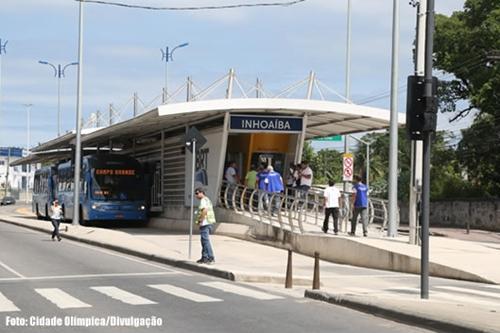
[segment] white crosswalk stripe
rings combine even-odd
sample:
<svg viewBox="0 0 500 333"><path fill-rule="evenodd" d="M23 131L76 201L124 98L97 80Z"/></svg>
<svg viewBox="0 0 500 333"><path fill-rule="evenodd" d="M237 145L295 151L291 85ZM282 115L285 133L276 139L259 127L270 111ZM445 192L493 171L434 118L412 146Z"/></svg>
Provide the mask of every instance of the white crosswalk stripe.
<svg viewBox="0 0 500 333"><path fill-rule="evenodd" d="M87 308L92 306L88 304L81 301L58 288L38 288L34 290L48 300L53 303L58 307L62 309L75 308Z"/></svg>
<svg viewBox="0 0 500 333"><path fill-rule="evenodd" d="M135 305L139 305L158 304L155 302L150 300L121 289L113 286L101 286L97 287L89 287L98 292L108 296L112 298L127 304Z"/></svg>
<svg viewBox="0 0 500 333"><path fill-rule="evenodd" d="M261 300L268 300L281 299L284 297L274 295L259 291L239 286L234 284L221 282L201 282L200 285L202 285L221 290L225 292L236 294L244 296Z"/></svg>
<svg viewBox="0 0 500 333"><path fill-rule="evenodd" d="M7 298L1 293L0 294L0 312L9 312L20 311L20 309L16 307L14 303Z"/></svg>
<svg viewBox="0 0 500 333"><path fill-rule="evenodd" d="M479 290L475 290L471 289L458 287L448 286L437 286L434 288L438 289L442 289L471 294L483 296L500 299L500 294L498 293L487 292Z"/></svg>
<svg viewBox="0 0 500 333"><path fill-rule="evenodd" d="M215 298L209 296L197 293L192 292L188 290L171 285L167 284L160 284L158 285L149 285L149 287L157 289L169 294L182 298L201 303L204 302L219 302L223 300Z"/></svg>

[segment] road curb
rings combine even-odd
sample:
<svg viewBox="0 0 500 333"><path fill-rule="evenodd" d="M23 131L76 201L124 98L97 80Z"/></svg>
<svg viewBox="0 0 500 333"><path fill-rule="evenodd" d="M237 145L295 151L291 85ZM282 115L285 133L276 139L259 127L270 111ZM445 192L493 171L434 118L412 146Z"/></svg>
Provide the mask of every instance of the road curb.
<svg viewBox="0 0 500 333"><path fill-rule="evenodd" d="M390 309L379 304L371 302L365 297L359 297L341 294L332 294L315 290L305 290L304 297L333 304L381 317L406 324L434 330L439 330L440 332L461 333L490 333L491 331L469 326L465 323L450 322L445 320L440 320L433 318L429 318L413 313L407 312L401 309Z"/></svg>
<svg viewBox="0 0 500 333"><path fill-rule="evenodd" d="M73 235L68 234L64 234L64 238L92 245L126 254L157 262L184 269L228 280L235 281L235 274L230 271L221 270L210 266L197 264L189 261L148 254L143 252L130 249L125 247L108 244L102 242L96 241ZM42 227L24 224L19 222L2 219L0 221L14 225L20 226L29 229L39 231L50 234L52 232Z"/></svg>

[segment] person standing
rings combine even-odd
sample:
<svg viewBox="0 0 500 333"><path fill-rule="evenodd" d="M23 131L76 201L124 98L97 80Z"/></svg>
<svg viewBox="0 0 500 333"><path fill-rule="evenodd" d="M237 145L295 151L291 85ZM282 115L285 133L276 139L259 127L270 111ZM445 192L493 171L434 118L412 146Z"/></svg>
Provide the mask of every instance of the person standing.
<svg viewBox="0 0 500 333"><path fill-rule="evenodd" d="M267 168L268 173L267 176L267 192L274 193L275 196L271 195L273 202L270 203L272 208L272 212L273 214L280 209L281 204L281 200L279 194L284 191L283 182L282 178L279 172L273 170L275 169L270 164Z"/></svg>
<svg viewBox="0 0 500 333"><path fill-rule="evenodd" d="M57 199L56 198L51 206L52 215L51 213L51 221L54 229L52 233L52 240L55 241L56 236L58 241L62 241L59 232L59 227L62 216L62 209Z"/></svg>
<svg viewBox="0 0 500 333"><path fill-rule="evenodd" d="M253 190L256 188L257 178L257 172L254 164L251 164L250 169L247 173L245 177L245 185L248 189Z"/></svg>
<svg viewBox="0 0 500 333"><path fill-rule="evenodd" d="M233 205L233 194L235 190L237 185L240 181L239 176L237 172L237 167L235 162L234 161L230 161L228 166L225 172L225 177L224 177L228 184L227 195L227 197L229 208L234 208Z"/></svg>
<svg viewBox="0 0 500 333"><path fill-rule="evenodd" d="M267 192L268 184L269 181L267 177L268 177L268 170L262 164L259 168L259 172L257 174L257 183L259 191L258 194L258 210L267 209L268 205L268 196Z"/></svg>
<svg viewBox="0 0 500 333"><path fill-rule="evenodd" d="M201 258L196 262L202 264L211 264L215 262L215 259L209 236L212 231L213 226L216 222L213 206L211 200L207 197L203 188L197 188L194 193L196 197L200 202L196 215L195 223L199 226L200 233L201 247L202 245Z"/></svg>
<svg viewBox="0 0 500 333"><path fill-rule="evenodd" d="M324 197L325 217L323 225L323 229L324 233L328 233L329 218L332 214L334 225L334 234L337 235L338 233L338 224L340 201L340 191L336 188L333 180L329 180L328 185L324 192Z"/></svg>
<svg viewBox="0 0 500 333"><path fill-rule="evenodd" d="M308 161L304 161L301 163L301 167L299 172L300 182L300 187L299 187L302 191L307 192L311 188L313 180L313 172L309 165Z"/></svg>
<svg viewBox="0 0 500 333"><path fill-rule="evenodd" d="M353 213L351 224L351 232L348 234L355 237L356 227L358 216L361 216L361 220L363 227L363 236L367 238L368 230L368 189L366 185L362 183L361 177L355 174L353 189L352 200L354 208Z"/></svg>
<svg viewBox="0 0 500 333"><path fill-rule="evenodd" d="M252 193L255 189L257 185L257 173L256 168L254 164L251 164L250 169L245 176L245 186L247 187L246 196L245 200L248 202L248 206L256 207L257 199L258 198L254 195L253 201L251 204L250 199Z"/></svg>

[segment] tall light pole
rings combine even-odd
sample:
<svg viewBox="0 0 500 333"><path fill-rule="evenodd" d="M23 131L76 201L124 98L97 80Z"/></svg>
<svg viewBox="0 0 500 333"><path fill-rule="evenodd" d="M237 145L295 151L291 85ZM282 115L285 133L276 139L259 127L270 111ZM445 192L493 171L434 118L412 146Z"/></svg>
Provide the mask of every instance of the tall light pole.
<svg viewBox="0 0 500 333"><path fill-rule="evenodd" d="M166 50L160 49L160 50L162 54L162 60L165 60L165 84L163 92L163 103L167 104L168 96L168 88L167 90L168 84L168 63L169 61L173 61L173 54L176 49L188 46L190 44L188 43L183 43L176 46L170 51L168 46L164 49Z"/></svg>
<svg viewBox="0 0 500 333"><path fill-rule="evenodd" d="M26 107L27 115L27 139L26 150L26 154L29 155L30 147L30 112L33 105L34 104L28 103L30 104L24 104L22 105ZM28 196L29 180L30 168L30 164L26 165L26 173L25 194L25 203L28 203Z"/></svg>
<svg viewBox="0 0 500 333"><path fill-rule="evenodd" d="M397 233L397 195L398 165L398 106L397 102L398 94L398 69L399 63L398 59L399 55L399 0L393 0L393 15L392 38L392 50L391 73L391 86L390 119L390 129L389 164L388 195L389 199L388 208L388 223L387 236L391 237L395 237Z"/></svg>
<svg viewBox="0 0 500 333"><path fill-rule="evenodd" d="M58 107L57 120L57 124L58 132L57 130L58 137L60 136L61 132L61 107L60 109L61 101L60 93L61 87L61 78L65 76L64 75L65 71L68 66L77 65L79 64L77 62L73 62L65 65L63 68L61 64L56 65L58 66L57 67L53 64L46 61L41 61L40 59L39 63L41 64L48 65L52 67L54 71L54 77L58 77Z"/></svg>
<svg viewBox="0 0 500 333"><path fill-rule="evenodd" d="M72 225L79 225L79 202L80 182L81 160L81 126L82 118L81 120L82 98L82 76L83 54L83 1L79 1L79 25L78 64L77 87L77 99L76 122L76 135L74 169L74 181L73 214Z"/></svg>
<svg viewBox="0 0 500 333"><path fill-rule="evenodd" d="M2 86L1 82L2 74L2 55L6 53L6 46L8 42L9 41L2 42L2 40L0 37L0 133L2 132L1 129L1 119L2 115L1 108L2 101L1 97L1 90Z"/></svg>

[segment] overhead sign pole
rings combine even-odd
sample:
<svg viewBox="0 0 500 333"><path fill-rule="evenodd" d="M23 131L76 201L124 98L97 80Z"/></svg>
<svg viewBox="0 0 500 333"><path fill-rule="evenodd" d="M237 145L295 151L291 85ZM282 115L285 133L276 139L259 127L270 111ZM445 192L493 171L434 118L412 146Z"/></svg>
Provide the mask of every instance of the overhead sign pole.
<svg viewBox="0 0 500 333"><path fill-rule="evenodd" d="M191 182L191 201L190 218L189 235L188 258L191 259L192 247L192 240L194 217L194 190L196 167L196 155L197 149L199 149L208 141L195 127L191 127L186 134L184 142L188 150L192 151L192 159Z"/></svg>

